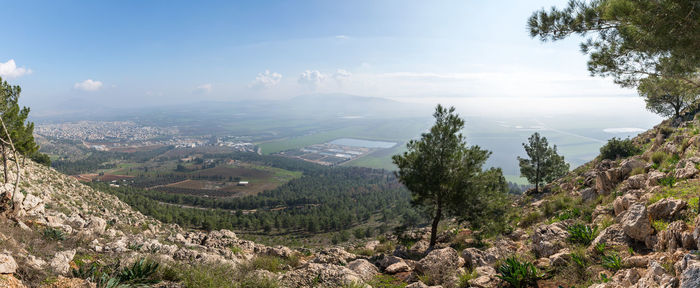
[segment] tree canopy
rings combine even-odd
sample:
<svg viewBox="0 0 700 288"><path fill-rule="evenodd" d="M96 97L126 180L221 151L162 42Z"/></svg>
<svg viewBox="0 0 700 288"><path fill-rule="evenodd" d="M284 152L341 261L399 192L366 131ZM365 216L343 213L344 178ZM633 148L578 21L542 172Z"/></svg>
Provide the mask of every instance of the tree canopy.
<svg viewBox="0 0 700 288"><path fill-rule="evenodd" d="M538 37L543 41L554 41L563 39L575 34L586 38L581 44L581 50L590 56L588 67L591 74L605 77L610 76L619 84L625 87L636 87L642 79L652 76L678 79L696 87L700 85L697 75L700 59L700 2L693 0L662 0L650 1L628 0L595 0L589 1L571 0L564 9L553 8L548 11L544 9L534 12L527 22L532 37Z"/></svg>
<svg viewBox="0 0 700 288"><path fill-rule="evenodd" d="M556 145L550 147L546 138L541 136L537 132L529 137L528 142L522 144L529 158L524 158L518 157L521 175L527 178L529 182L535 185L535 192L539 192L539 186L555 180L560 177L564 176L569 171L569 164L565 162L563 156L558 155Z"/></svg>
<svg viewBox="0 0 700 288"><path fill-rule="evenodd" d="M420 140L410 140L407 145L408 150L402 154L393 156L393 162L400 168L396 173L399 179L412 193L412 205L421 207L432 216L430 247L435 246L438 224L444 216L455 216L465 221L475 228L493 227L503 216L502 210L505 206L502 202L508 190L507 185L500 169L491 169L485 171L481 168L492 153L477 146L467 147L466 140L460 132L464 127L464 120L457 115L454 107L446 108L438 104L434 113L435 123L428 133L422 133Z"/></svg>
<svg viewBox="0 0 700 288"><path fill-rule="evenodd" d="M638 89L639 95L645 98L646 108L650 111L665 117L679 117L682 111L694 105L700 97L700 87L695 86L679 79L651 76L641 80Z"/></svg>

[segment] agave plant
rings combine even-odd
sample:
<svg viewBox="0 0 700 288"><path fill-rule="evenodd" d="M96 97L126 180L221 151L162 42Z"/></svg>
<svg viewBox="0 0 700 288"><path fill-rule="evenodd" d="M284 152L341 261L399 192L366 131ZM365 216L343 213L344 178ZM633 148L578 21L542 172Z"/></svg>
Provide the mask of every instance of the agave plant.
<svg viewBox="0 0 700 288"><path fill-rule="evenodd" d="M158 262L148 261L144 258L136 261L129 267L122 269L118 276L121 283L134 284L154 284L160 282L152 277L158 269L159 265Z"/></svg>
<svg viewBox="0 0 700 288"><path fill-rule="evenodd" d="M499 273L498 277L508 283L515 288L524 288L529 286L536 285L536 281L544 276L531 262L524 261L522 262L515 257L510 257L503 262L498 268Z"/></svg>
<svg viewBox="0 0 700 288"><path fill-rule="evenodd" d="M616 254L613 254L609 255L604 255L602 258L602 263L601 263L603 267L612 271L616 271L622 268L622 261L620 256Z"/></svg>
<svg viewBox="0 0 700 288"><path fill-rule="evenodd" d="M591 228L590 226L582 224L573 224L567 228L570 235L569 240L570 242L575 243L582 244L588 246L595 239L597 228Z"/></svg>

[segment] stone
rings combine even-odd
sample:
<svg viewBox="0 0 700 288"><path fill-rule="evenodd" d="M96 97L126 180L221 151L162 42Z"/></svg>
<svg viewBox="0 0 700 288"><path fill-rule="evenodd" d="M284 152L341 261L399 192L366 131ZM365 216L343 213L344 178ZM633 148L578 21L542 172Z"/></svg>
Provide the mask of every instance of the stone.
<svg viewBox="0 0 700 288"><path fill-rule="evenodd" d="M633 204L639 202L639 200L635 195L631 194L626 194L622 196L619 196L614 200L613 205L613 209L616 216L620 215L621 213L625 211Z"/></svg>
<svg viewBox="0 0 700 288"><path fill-rule="evenodd" d="M665 198L651 205L649 205L647 209L650 216L654 219L669 220L673 219L681 213L687 206L687 202L682 200L672 199L674 198Z"/></svg>
<svg viewBox="0 0 700 288"><path fill-rule="evenodd" d="M45 284L39 287L44 288L93 288L97 285L86 280L78 278L68 278L61 276L57 278L49 284Z"/></svg>
<svg viewBox="0 0 700 288"><path fill-rule="evenodd" d="M647 174L647 186L651 187L652 186L656 186L660 184L658 183L659 179L663 178L667 175L665 173L658 171L653 171Z"/></svg>
<svg viewBox="0 0 700 288"><path fill-rule="evenodd" d="M380 241L376 240L372 240L365 243L364 248L365 249L369 250L374 251L376 248L380 243Z"/></svg>
<svg viewBox="0 0 700 288"><path fill-rule="evenodd" d="M554 254L549 257L551 265L553 266L560 267L566 266L571 258L569 249L565 249L567 248L561 250L561 251Z"/></svg>
<svg viewBox="0 0 700 288"><path fill-rule="evenodd" d="M74 250L69 250L57 252L54 257L50 263L50 267L58 274L67 274L70 269L70 263L75 255L77 250L73 249Z"/></svg>
<svg viewBox="0 0 700 288"><path fill-rule="evenodd" d="M700 261L686 267L680 277L680 288L695 288L700 287Z"/></svg>
<svg viewBox="0 0 700 288"><path fill-rule="evenodd" d="M653 229L650 222L647 211L646 207L642 204L632 204L629 208L625 214L622 218L620 222L623 230L627 235L633 239L640 241L645 241L647 237L653 233Z"/></svg>
<svg viewBox="0 0 700 288"><path fill-rule="evenodd" d="M381 269L385 269L391 265L402 261L404 260L400 258L392 255L384 255L379 259L377 263L378 265Z"/></svg>
<svg viewBox="0 0 700 288"><path fill-rule="evenodd" d="M688 228L687 224L682 221L675 221L667 226L665 230L659 232L657 236L657 242L655 246L654 245L654 250L659 251L665 251L672 252L680 248L691 249L695 247L684 247L685 245L689 245L692 243L684 243L684 238L690 237L690 233L687 232Z"/></svg>
<svg viewBox="0 0 700 288"><path fill-rule="evenodd" d="M584 202L595 200L598 195L596 190L593 188L586 188L580 191L581 197Z"/></svg>
<svg viewBox="0 0 700 288"><path fill-rule="evenodd" d="M620 224L614 224L602 230L599 234L593 241L590 247L594 247L599 244L603 243L607 246L628 246L632 244L632 240L624 231Z"/></svg>
<svg viewBox="0 0 700 288"><path fill-rule="evenodd" d="M376 266L372 264L368 261L364 259L358 259L348 263L348 268L356 273L365 281L369 281L373 279L376 274L380 273Z"/></svg>
<svg viewBox="0 0 700 288"><path fill-rule="evenodd" d="M18 268L17 264L12 256L8 251L3 251L5 252L0 253L0 274L14 274Z"/></svg>
<svg viewBox="0 0 700 288"><path fill-rule="evenodd" d="M388 274L396 274L402 272L407 272L411 271L411 268L403 261L401 261L388 266L384 271Z"/></svg>
<svg viewBox="0 0 700 288"><path fill-rule="evenodd" d="M497 257L495 255L485 252L487 251L480 250L476 248L467 248L462 251L461 255L465 262L468 267L477 267L482 266L489 265L497 261Z"/></svg>
<svg viewBox="0 0 700 288"><path fill-rule="evenodd" d="M541 225L536 228L533 234L532 239L534 253L538 257L548 257L556 253L560 250L565 247L567 238L570 236L563 224L560 222L549 225Z"/></svg>
<svg viewBox="0 0 700 288"><path fill-rule="evenodd" d="M429 286L420 281L409 284L404 288L428 288Z"/></svg>
<svg viewBox="0 0 700 288"><path fill-rule="evenodd" d="M646 187L646 174L637 174L639 175L634 175L629 177L626 181L627 181L626 185L629 190L645 189Z"/></svg>
<svg viewBox="0 0 700 288"><path fill-rule="evenodd" d="M286 273L281 277L280 281L283 287L342 287L350 285L355 285L363 283L362 277L355 272L348 268L333 264L307 263L301 267L292 271Z"/></svg>
<svg viewBox="0 0 700 288"><path fill-rule="evenodd" d="M454 285L458 282L457 275L458 269L464 266L464 260L459 255L457 251L452 248L448 247L446 248L438 249L430 251L427 256L419 261L417 267L424 275L428 275L435 283L439 283L443 285L450 286Z"/></svg>
<svg viewBox="0 0 700 288"><path fill-rule="evenodd" d="M684 160L679 163L678 162L678 167L675 172L674 175L677 179L687 179L692 178L699 172L697 168L696 169L696 164L691 161L688 161Z"/></svg>

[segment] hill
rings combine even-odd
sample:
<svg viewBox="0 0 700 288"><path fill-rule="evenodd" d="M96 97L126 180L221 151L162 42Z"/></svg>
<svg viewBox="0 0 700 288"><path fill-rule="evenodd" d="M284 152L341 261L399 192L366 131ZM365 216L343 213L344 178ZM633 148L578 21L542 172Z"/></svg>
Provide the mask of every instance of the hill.
<svg viewBox="0 0 700 288"><path fill-rule="evenodd" d="M513 203L512 229L504 234L482 239L475 239L472 232L453 221L442 227L437 246L428 252L426 229L416 229L386 233L373 240L312 249L265 246L246 240L227 230L210 231L188 230L173 224L167 224L137 212L114 196L95 190L53 170L29 161L24 167L14 210L5 210L0 218L0 287L110 287L114 284L165 287L424 287L431 284L446 287L500 287L521 278L523 287L700 287L700 220L698 202L700 187L700 120L689 121L665 122L633 139L642 152L627 158L613 160L597 158L547 186L541 194L523 196ZM5 192L13 190L12 184L0 187Z"/></svg>

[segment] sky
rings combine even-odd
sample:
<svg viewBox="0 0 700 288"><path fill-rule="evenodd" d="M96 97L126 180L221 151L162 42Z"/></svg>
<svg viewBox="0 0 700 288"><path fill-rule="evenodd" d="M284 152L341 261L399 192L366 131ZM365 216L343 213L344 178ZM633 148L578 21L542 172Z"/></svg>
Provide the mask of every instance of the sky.
<svg viewBox="0 0 700 288"><path fill-rule="evenodd" d="M498 99L497 103L517 103L533 97L638 97L634 90L619 88L608 79L590 77L586 68L587 57L579 52L577 38L546 44L529 37L525 22L532 12L544 7L564 5L566 1L363 1L320 1L0 1L2 36L0 47L0 77L23 88L22 100L30 106L45 107L82 100L119 106L157 105L198 101L243 101L251 99L280 99L308 93L339 93L416 100L430 97Z"/></svg>

